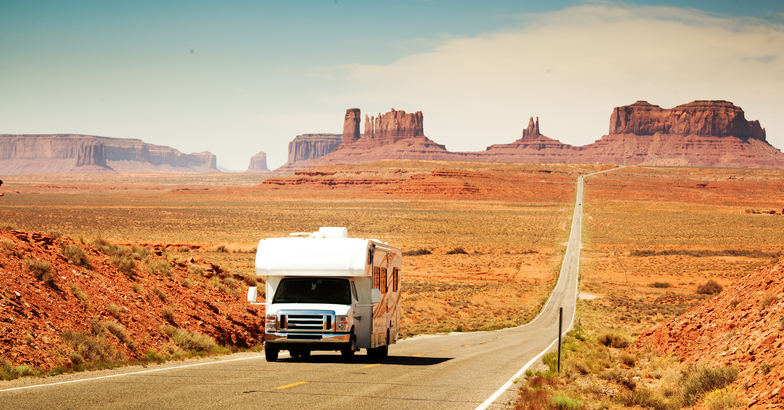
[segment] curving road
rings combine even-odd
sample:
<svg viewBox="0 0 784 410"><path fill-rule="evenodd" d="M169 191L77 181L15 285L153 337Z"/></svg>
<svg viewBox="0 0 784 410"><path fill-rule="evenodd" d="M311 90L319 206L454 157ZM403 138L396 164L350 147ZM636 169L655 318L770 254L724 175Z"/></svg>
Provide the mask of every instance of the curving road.
<svg viewBox="0 0 784 410"><path fill-rule="evenodd" d="M99 408L103 409L154 408L179 409L210 408L233 409L259 408L270 409L468 409L501 408L501 404L492 404L525 369L553 347L557 339L559 308L563 307L563 332L571 327L575 309L581 240L583 177L578 177L575 206L570 235L557 285L540 315L528 325L495 331L416 337L398 342L389 349L389 358L380 362L371 361L363 354L357 355L354 363L344 363L339 354L317 352L306 361L292 359L283 353L278 362L265 362L263 354L245 353L219 358L160 365L67 375L38 380L30 379L0 383L0 408L28 409Z"/></svg>

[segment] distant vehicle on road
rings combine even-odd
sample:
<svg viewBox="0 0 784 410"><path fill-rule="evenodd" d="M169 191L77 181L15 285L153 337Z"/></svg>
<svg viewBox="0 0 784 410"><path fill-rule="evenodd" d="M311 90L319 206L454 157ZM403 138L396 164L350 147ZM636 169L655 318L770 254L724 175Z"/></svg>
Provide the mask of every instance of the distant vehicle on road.
<svg viewBox="0 0 784 410"><path fill-rule="evenodd" d="M276 361L281 350L288 350L292 357L308 357L312 351L340 351L344 357L349 358L362 348L367 349L368 356L387 357L389 344L395 344L400 332L400 273L402 261L401 249L373 239L349 238L345 227L322 227L317 232L291 234L298 237L261 239L258 246L255 263L256 275L266 276L265 354L267 361ZM257 288L249 289L248 300L253 303L257 299Z"/></svg>

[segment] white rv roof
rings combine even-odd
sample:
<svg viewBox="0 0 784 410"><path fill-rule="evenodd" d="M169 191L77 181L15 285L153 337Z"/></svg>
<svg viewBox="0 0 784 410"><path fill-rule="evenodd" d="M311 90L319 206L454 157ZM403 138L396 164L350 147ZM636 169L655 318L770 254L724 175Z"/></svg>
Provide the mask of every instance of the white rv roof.
<svg viewBox="0 0 784 410"><path fill-rule="evenodd" d="M256 256L255 267L257 275L290 276L365 276L369 240L356 238L324 237L293 237L289 238L278 238L262 239L259 243Z"/></svg>

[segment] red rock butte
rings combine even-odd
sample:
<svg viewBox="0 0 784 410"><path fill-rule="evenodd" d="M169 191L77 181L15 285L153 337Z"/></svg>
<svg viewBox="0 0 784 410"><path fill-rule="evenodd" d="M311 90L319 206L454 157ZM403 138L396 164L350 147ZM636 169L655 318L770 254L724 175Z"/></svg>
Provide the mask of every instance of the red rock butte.
<svg viewBox="0 0 784 410"><path fill-rule="evenodd" d="M386 159L436 160L522 163L593 163L664 166L732 167L749 168L784 168L784 154L766 141L766 133L758 121L747 121L742 109L727 101L694 101L668 110L641 100L628 106L616 107L611 114L608 134L591 144L583 146L568 145L542 135L538 118L531 118L520 139L511 143L490 145L485 151L469 152L451 152L425 136L421 110L411 114L393 109L388 113L365 117L364 134L360 136L359 123L362 112L357 108L348 109L344 118L344 131L340 143L332 149L310 150L307 156L293 158L291 144L289 151L289 162L276 172L302 170L315 166L335 164L356 164Z"/></svg>

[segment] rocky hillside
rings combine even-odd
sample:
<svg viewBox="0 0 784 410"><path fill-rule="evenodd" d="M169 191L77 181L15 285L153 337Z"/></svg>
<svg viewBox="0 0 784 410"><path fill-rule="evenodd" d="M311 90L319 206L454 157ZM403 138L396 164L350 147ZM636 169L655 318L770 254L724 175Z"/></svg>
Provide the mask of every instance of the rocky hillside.
<svg viewBox="0 0 784 410"><path fill-rule="evenodd" d="M710 301L694 308L684 314L645 332L638 338L633 347L642 350L650 348L662 354L675 355L687 362L720 366L735 364L739 365L740 373L734 384L736 390L744 394L750 405L784 404L784 321L784 259L776 264L759 270L739 280Z"/></svg>
<svg viewBox="0 0 784 410"><path fill-rule="evenodd" d="M355 108L347 110L344 120L344 131L342 141L334 150L319 156L311 155L307 162L291 163L280 169L288 172L322 165L341 164L355 164L387 159L441 160L452 161L534 163L593 163L662 166L784 168L784 154L766 141L766 133L758 121L747 121L742 109L727 101L696 101L667 109L641 101L627 106L616 107L610 117L609 133L591 145L571 146L541 134L538 120L531 119L521 138L509 144L494 144L479 152L450 152L443 146L427 138L424 133L423 115L420 111L410 114L392 109L389 113L372 117L365 116L364 134L360 134L361 111Z"/></svg>
<svg viewBox="0 0 784 410"><path fill-rule="evenodd" d="M119 173L142 172L218 172L216 156L208 152L185 154L170 147L149 144L137 139L128 139L69 134L25 135L13 135L5 134L0 136L0 174L53 173Z"/></svg>
<svg viewBox="0 0 784 410"><path fill-rule="evenodd" d="M224 346L252 347L262 342L263 307L251 306L245 301L246 283L256 279L236 276L199 257L174 257L161 249L113 245L100 240L87 244L50 234L3 229L0 233L0 366L29 366L34 369L72 368L87 363L133 360L157 355L171 356L183 351L204 350L209 344L207 337Z"/></svg>

